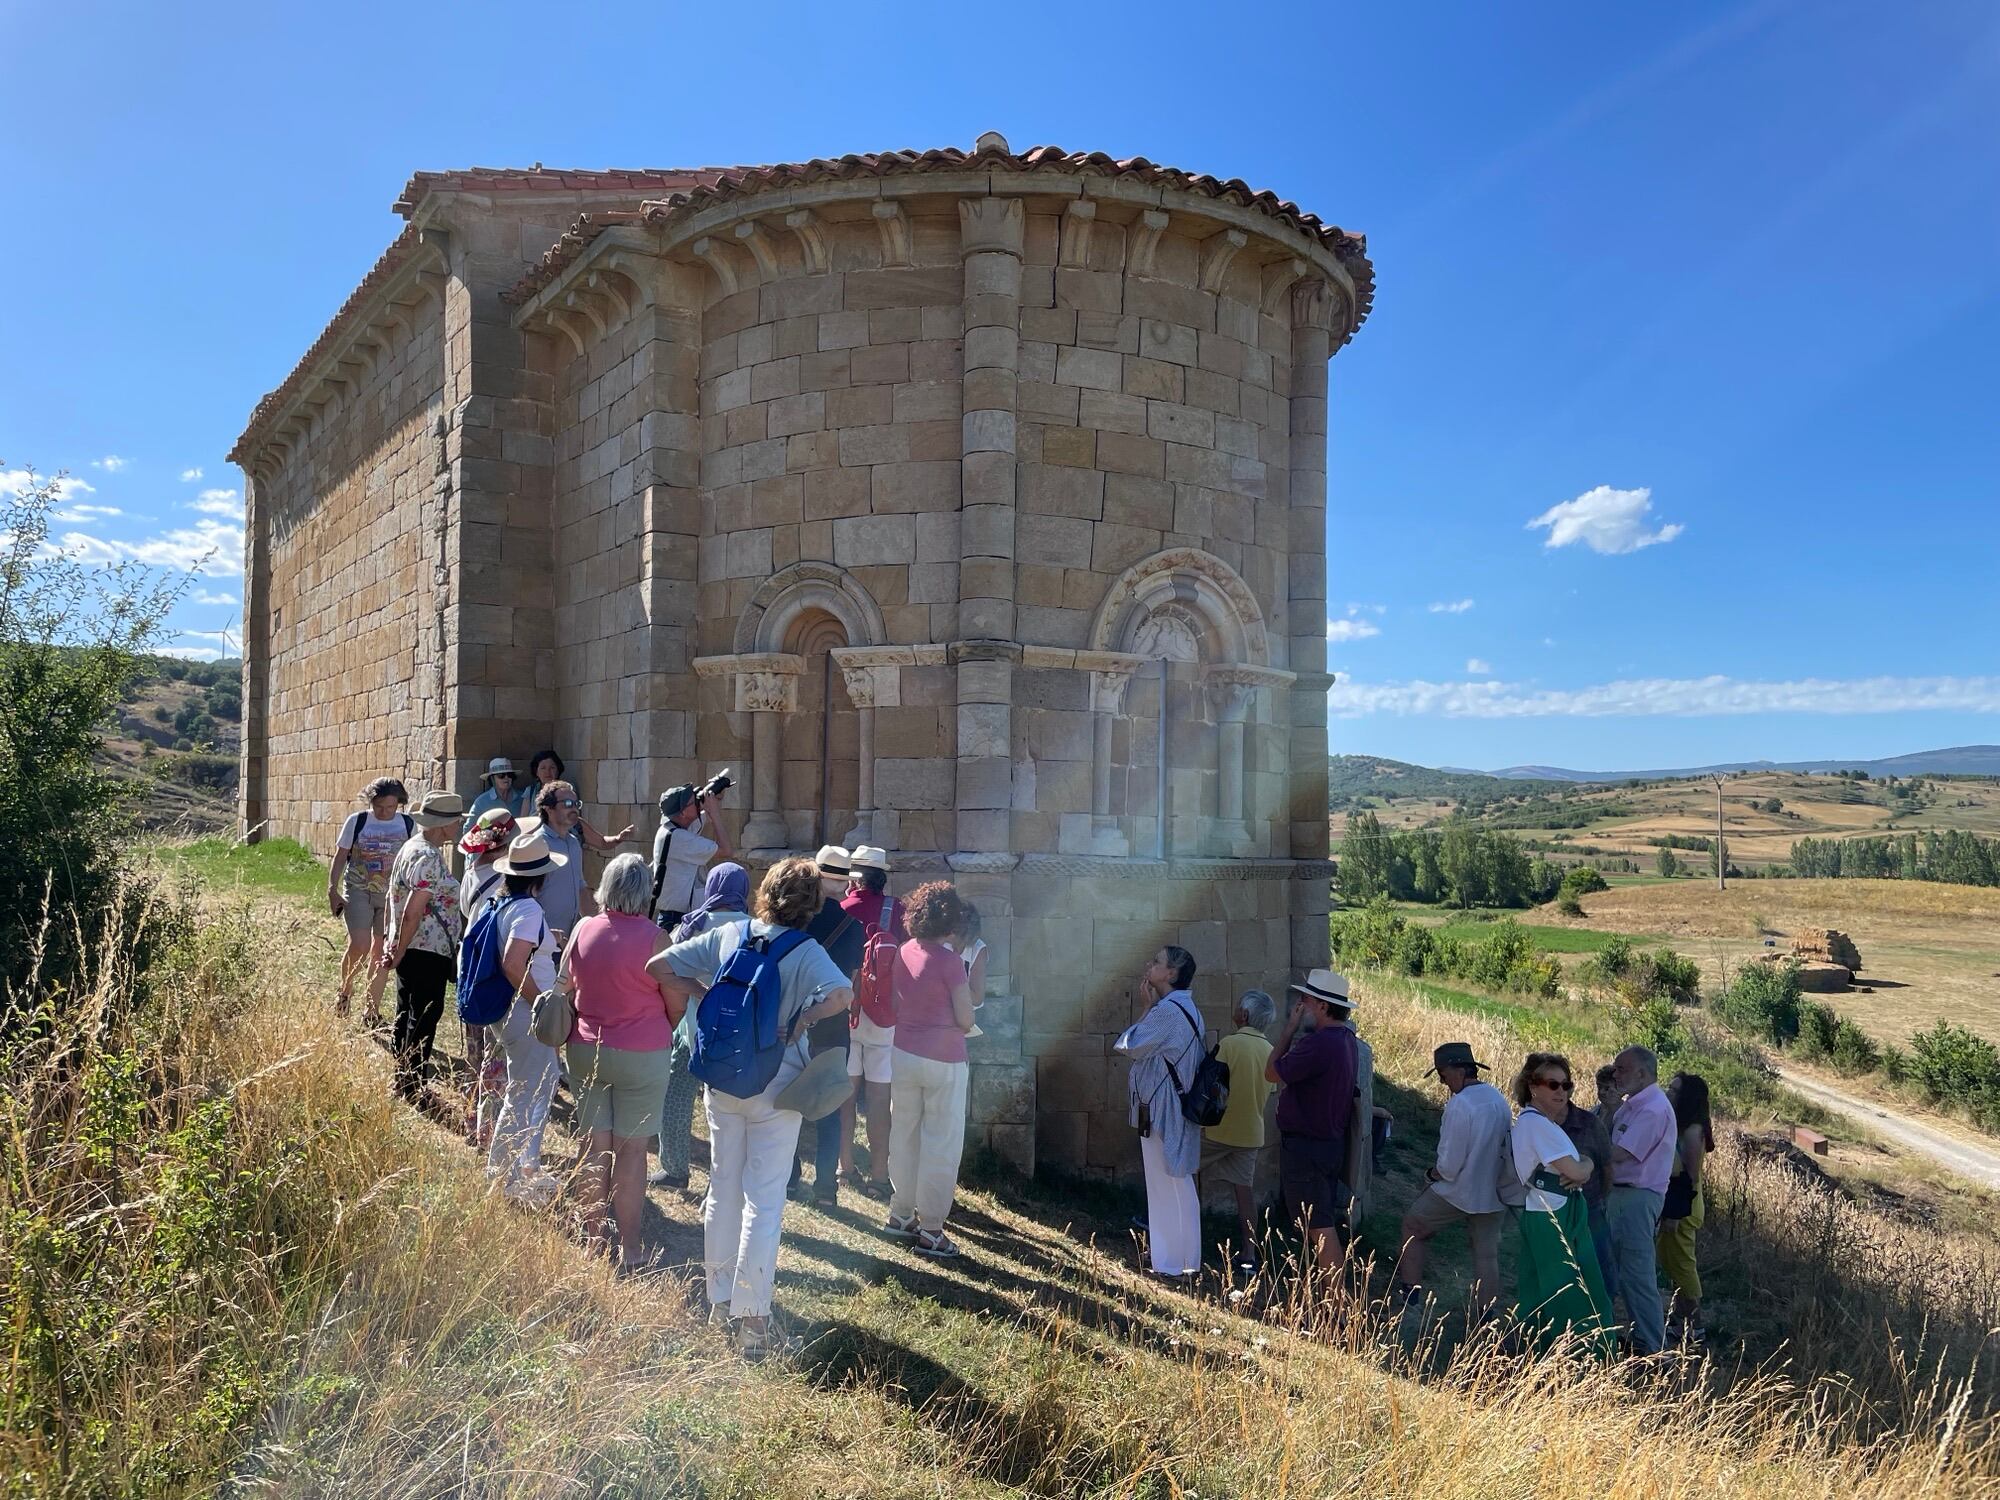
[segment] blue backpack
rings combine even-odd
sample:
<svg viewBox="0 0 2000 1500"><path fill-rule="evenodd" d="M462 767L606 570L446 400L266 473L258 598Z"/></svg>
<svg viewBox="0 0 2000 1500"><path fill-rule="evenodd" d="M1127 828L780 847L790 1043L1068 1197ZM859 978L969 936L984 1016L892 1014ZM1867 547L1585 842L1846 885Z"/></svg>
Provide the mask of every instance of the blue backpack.
<svg viewBox="0 0 2000 1500"><path fill-rule="evenodd" d="M776 1077L784 1058L786 1040L781 1034L781 960L807 939L806 933L794 929L757 938L748 934L726 961L697 1007L690 1072L693 1077L729 1096L746 1099L761 1095Z"/></svg>
<svg viewBox="0 0 2000 1500"><path fill-rule="evenodd" d="M460 947L456 989L458 1014L463 1024L479 1026L495 1024L505 1016L514 998L515 987L506 975L501 961L506 945L502 913L517 898L509 896L489 904L474 922Z"/></svg>

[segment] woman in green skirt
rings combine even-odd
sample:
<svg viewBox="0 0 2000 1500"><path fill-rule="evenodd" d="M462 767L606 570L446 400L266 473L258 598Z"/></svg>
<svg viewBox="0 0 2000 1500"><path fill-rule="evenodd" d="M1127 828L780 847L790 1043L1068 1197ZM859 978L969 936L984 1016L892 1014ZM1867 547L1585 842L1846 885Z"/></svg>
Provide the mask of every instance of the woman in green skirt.
<svg viewBox="0 0 2000 1500"><path fill-rule="evenodd" d="M1566 1117L1573 1080L1567 1058L1555 1053L1531 1053L1513 1083L1513 1095L1520 1109L1511 1134L1512 1163L1527 1196L1519 1217L1521 1249L1517 1278L1519 1319L1535 1333L1537 1347L1545 1349L1560 1335L1571 1331L1600 1356L1611 1353L1613 1317L1591 1235L1582 1188L1591 1178L1595 1165L1582 1155L1558 1122Z"/></svg>

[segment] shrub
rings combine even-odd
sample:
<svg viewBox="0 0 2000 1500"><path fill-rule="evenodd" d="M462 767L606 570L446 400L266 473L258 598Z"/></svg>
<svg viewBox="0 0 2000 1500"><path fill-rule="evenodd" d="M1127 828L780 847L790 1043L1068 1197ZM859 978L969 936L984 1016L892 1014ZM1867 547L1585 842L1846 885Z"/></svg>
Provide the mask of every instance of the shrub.
<svg viewBox="0 0 2000 1500"><path fill-rule="evenodd" d="M1900 1048L1890 1045L1882 1048L1880 1058L1880 1068L1886 1080L1893 1084L1901 1084L1910 1077L1908 1055Z"/></svg>
<svg viewBox="0 0 2000 1500"><path fill-rule="evenodd" d="M1598 869L1584 864L1571 870L1563 877L1560 889L1562 893L1577 897L1607 891L1610 886Z"/></svg>
<svg viewBox="0 0 2000 1500"><path fill-rule="evenodd" d="M1871 1072L1879 1065L1880 1055L1873 1040L1851 1020L1841 1019L1836 1026L1830 1048L1830 1056L1835 1066L1844 1073L1855 1074Z"/></svg>
<svg viewBox="0 0 2000 1500"><path fill-rule="evenodd" d="M1434 969L1432 961L1434 940L1430 929L1416 924L1406 924L1396 944L1394 955L1394 966L1401 974L1419 976Z"/></svg>
<svg viewBox="0 0 2000 1500"><path fill-rule="evenodd" d="M1796 1049L1800 1056L1806 1058L1823 1058L1831 1055L1840 1020L1829 1007L1818 1001L1802 999L1798 1006L1799 1028Z"/></svg>
<svg viewBox="0 0 2000 1500"><path fill-rule="evenodd" d="M1670 948L1660 947L1650 957L1653 987L1677 1000L1690 1003L1698 997L1700 975L1698 964L1691 958L1676 954Z"/></svg>
<svg viewBox="0 0 2000 1500"><path fill-rule="evenodd" d="M2000 1053L1993 1045L1964 1028L1941 1020L1933 1028L1910 1038L1909 1076L1931 1101L1971 1102L1982 1091L2000 1082Z"/></svg>
<svg viewBox="0 0 2000 1500"><path fill-rule="evenodd" d="M1670 1000L1662 997L1647 1001L1632 1011L1632 1027L1628 1042L1649 1048L1663 1060L1680 1052L1687 1045L1687 1034L1676 1007Z"/></svg>
<svg viewBox="0 0 2000 1500"><path fill-rule="evenodd" d="M1726 990L1716 997L1714 1010L1729 1027L1761 1041L1783 1044L1798 1035L1800 993L1796 963L1776 964L1753 963L1745 966Z"/></svg>
<svg viewBox="0 0 2000 1500"><path fill-rule="evenodd" d="M1493 931L1485 938L1469 947L1463 976L1492 989L1504 989L1513 970L1536 957L1532 941L1519 923L1510 918L1493 924Z"/></svg>
<svg viewBox="0 0 2000 1500"><path fill-rule="evenodd" d="M1560 992L1561 971L1558 964L1548 956L1538 955L1515 962L1507 971L1504 987L1512 992L1553 1000Z"/></svg>
<svg viewBox="0 0 2000 1500"><path fill-rule="evenodd" d="M1624 975L1631 964L1634 950L1632 942L1623 936L1615 936L1608 941L1597 957L1597 961L1605 973L1614 977Z"/></svg>
<svg viewBox="0 0 2000 1500"><path fill-rule="evenodd" d="M1560 914L1576 918L1582 918L1587 914L1575 894L1565 891L1560 893L1557 898L1557 908Z"/></svg>

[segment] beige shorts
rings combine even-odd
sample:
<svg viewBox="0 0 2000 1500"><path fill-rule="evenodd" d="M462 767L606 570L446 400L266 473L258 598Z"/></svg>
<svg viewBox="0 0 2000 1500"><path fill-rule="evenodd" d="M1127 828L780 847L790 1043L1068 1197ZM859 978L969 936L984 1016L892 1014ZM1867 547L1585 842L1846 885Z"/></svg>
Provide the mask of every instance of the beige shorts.
<svg viewBox="0 0 2000 1500"><path fill-rule="evenodd" d="M1432 1183L1410 1203L1403 1220L1405 1232L1413 1239L1428 1240L1444 1229L1459 1222L1466 1225L1476 1255L1492 1256L1497 1254L1504 1210L1480 1213L1468 1213L1445 1199L1439 1190L1438 1184Z"/></svg>
<svg viewBox="0 0 2000 1500"><path fill-rule="evenodd" d="M889 1084L892 1078L892 1066L893 1042L874 1043L860 1040L858 1031L851 1035L847 1056L847 1073L850 1078L860 1078L866 1083Z"/></svg>
<svg viewBox="0 0 2000 1500"><path fill-rule="evenodd" d="M1199 1170L1202 1176L1212 1181L1248 1188L1255 1188L1258 1163L1262 1148L1229 1145L1204 1138L1202 1146Z"/></svg>

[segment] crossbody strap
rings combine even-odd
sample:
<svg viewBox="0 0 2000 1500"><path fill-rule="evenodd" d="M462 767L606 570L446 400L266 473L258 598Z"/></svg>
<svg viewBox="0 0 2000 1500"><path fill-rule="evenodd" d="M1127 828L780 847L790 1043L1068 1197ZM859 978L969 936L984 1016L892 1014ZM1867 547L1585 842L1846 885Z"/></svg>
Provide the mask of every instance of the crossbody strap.
<svg viewBox="0 0 2000 1500"><path fill-rule="evenodd" d="M657 915L666 871L668 865L674 826L669 818L665 826L665 835L655 869L650 914Z"/></svg>

